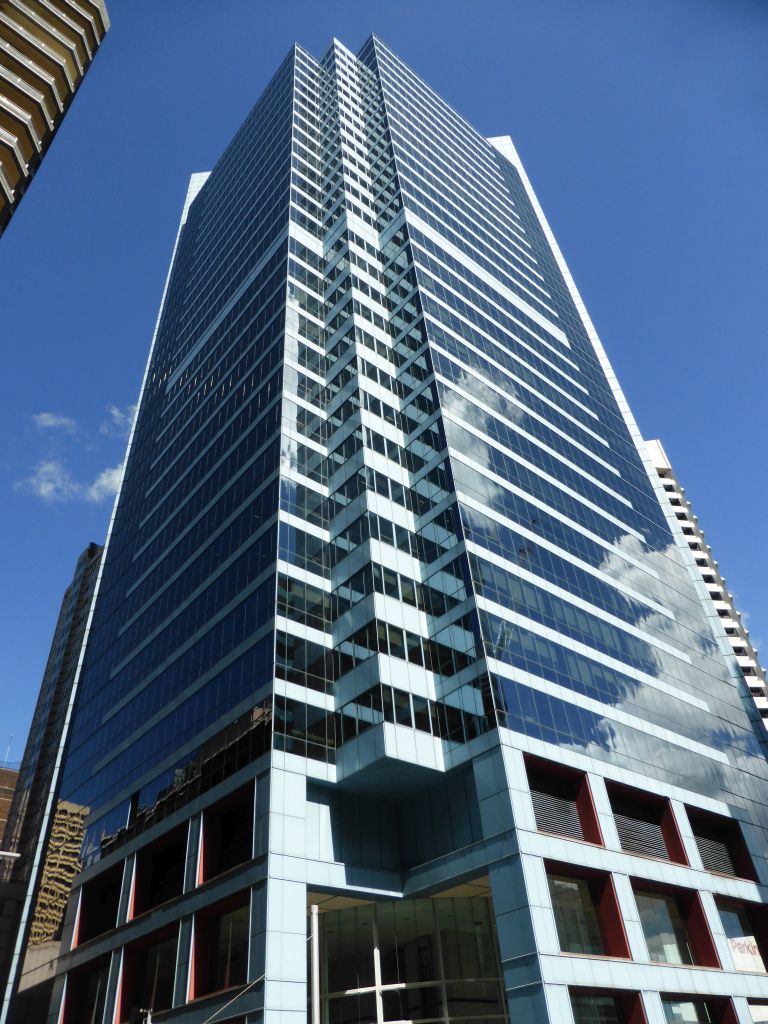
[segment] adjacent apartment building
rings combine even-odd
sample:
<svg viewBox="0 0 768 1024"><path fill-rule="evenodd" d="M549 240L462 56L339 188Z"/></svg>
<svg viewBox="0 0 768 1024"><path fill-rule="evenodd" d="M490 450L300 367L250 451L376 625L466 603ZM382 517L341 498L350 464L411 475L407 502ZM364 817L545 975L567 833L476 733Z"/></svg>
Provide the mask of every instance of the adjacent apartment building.
<svg viewBox="0 0 768 1024"><path fill-rule="evenodd" d="M702 584L620 389L509 137L485 139L373 36L355 54L335 40L321 60L295 45L210 175L195 175L185 204L91 614L50 817L83 840L47 988L34 983L47 938L30 932L37 904L26 898L26 946L10 979L2 1021L72 1024L153 1019L190 1024L347 1024L415 1021L496 1024L661 1024L680 1021L748 1024L768 1002L768 773L764 730L719 619L708 615ZM40 872L51 855L39 844Z"/></svg>
<svg viewBox="0 0 768 1024"><path fill-rule="evenodd" d="M1 0L0 5L0 235L4 230L44 156L109 26L109 21L104 0Z"/></svg>
<svg viewBox="0 0 768 1024"><path fill-rule="evenodd" d="M766 676L741 615L735 605L733 594L728 590L725 579L720 572L719 563L714 559L711 547L707 544L698 519L673 469L660 440L646 441L647 449L679 526L692 553L716 613L728 638L756 705L764 721L768 720L768 702Z"/></svg>

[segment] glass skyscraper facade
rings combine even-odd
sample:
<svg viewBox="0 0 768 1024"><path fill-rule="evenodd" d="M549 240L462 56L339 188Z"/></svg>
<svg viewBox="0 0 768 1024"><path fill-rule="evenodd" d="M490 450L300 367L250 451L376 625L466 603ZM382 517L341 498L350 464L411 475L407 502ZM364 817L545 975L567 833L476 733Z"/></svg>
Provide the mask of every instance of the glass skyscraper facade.
<svg viewBox="0 0 768 1024"><path fill-rule="evenodd" d="M81 830L80 874L46 957L34 937L34 901L29 899L4 1019L14 1022L46 984L50 1024L126 1021L147 1008L164 1020L341 1024L428 1021L656 1024L673 1021L749 1022L768 1001L767 772L762 727L723 632L705 609L706 590L645 454L636 427L509 138L484 139L373 36L356 55L335 41L321 61L295 46L211 174L194 176L179 232L97 588L53 807Z"/></svg>
<svg viewBox="0 0 768 1024"><path fill-rule="evenodd" d="M47 815L47 807L63 734L102 552L100 545L91 542L78 558L72 580L64 594L23 757L0 849L12 855L0 864L0 986L4 986L23 898ZM39 926L44 918L57 922L66 908L71 883L78 871L79 837L74 833L68 843L58 828L56 839L65 839L50 859L51 871L37 882L36 905Z"/></svg>

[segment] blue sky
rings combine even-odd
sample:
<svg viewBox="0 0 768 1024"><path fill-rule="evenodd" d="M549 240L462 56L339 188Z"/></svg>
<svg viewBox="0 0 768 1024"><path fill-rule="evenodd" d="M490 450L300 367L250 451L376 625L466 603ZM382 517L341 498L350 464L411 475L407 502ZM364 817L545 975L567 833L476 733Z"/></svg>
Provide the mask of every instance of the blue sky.
<svg viewBox="0 0 768 1024"><path fill-rule="evenodd" d="M45 161L0 243L0 329L6 372L0 427L1 588L0 760L12 735L10 760L20 760L61 597L82 548L105 535L131 407L137 395L189 173L210 169L294 40L319 56L334 35L354 49L374 30L484 134L511 134L645 436L661 437L756 639L768 641L767 548L762 544L766 499L766 341L768 337L768 7L760 0L415 0L274 3L256 0L108 0L113 26Z"/></svg>

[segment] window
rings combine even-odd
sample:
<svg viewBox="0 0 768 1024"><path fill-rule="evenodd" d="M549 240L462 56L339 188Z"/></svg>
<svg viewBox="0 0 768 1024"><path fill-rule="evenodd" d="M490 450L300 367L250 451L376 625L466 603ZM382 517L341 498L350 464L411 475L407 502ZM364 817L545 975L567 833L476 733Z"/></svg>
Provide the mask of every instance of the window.
<svg viewBox="0 0 768 1024"><path fill-rule="evenodd" d="M662 995L662 1004L667 1024L736 1024L737 1018L730 999L719 997L698 998L694 995Z"/></svg>
<svg viewBox="0 0 768 1024"><path fill-rule="evenodd" d="M670 964L720 967L714 945L698 895L693 891L663 886L648 888L648 883L636 881L634 885L636 902L651 961Z"/></svg>
<svg viewBox="0 0 768 1024"><path fill-rule="evenodd" d="M82 890L77 928L73 946L79 945L115 927L123 875L123 864L120 863L96 878L84 884Z"/></svg>
<svg viewBox="0 0 768 1024"><path fill-rule="evenodd" d="M631 852L683 864L687 863L682 842L669 800L608 783L607 788L622 849Z"/></svg>
<svg viewBox="0 0 768 1024"><path fill-rule="evenodd" d="M196 914L194 924L194 967L191 999L246 983L247 977L250 922L250 908L247 892Z"/></svg>
<svg viewBox="0 0 768 1024"><path fill-rule="evenodd" d="M566 952L602 955L604 951L603 943L594 902L587 880L554 875L549 875L548 880L561 950Z"/></svg>
<svg viewBox="0 0 768 1024"><path fill-rule="evenodd" d="M494 919L490 900L481 895L455 898L443 895L433 899L385 901L337 910L319 910L320 942L326 966L321 981L323 1020L330 1024L362 1024L377 1020L376 1003L380 996L385 1021L461 1020L469 1018L483 1024L504 1024L506 1016ZM374 967L378 954L380 969Z"/></svg>
<svg viewBox="0 0 768 1024"><path fill-rule="evenodd" d="M534 758L526 758L526 766L536 822L538 830L598 844L602 843L596 813L589 788L587 777L584 773L571 771L555 764Z"/></svg>
<svg viewBox="0 0 768 1024"><path fill-rule="evenodd" d="M676 899L671 896L641 891L636 893L637 905L651 961L674 964L693 964L693 959L689 948L687 932Z"/></svg>
<svg viewBox="0 0 768 1024"><path fill-rule="evenodd" d="M724 899L718 897L717 904L724 931L734 963L735 969L741 971L765 973L768 960L768 931L765 908L761 906L741 903Z"/></svg>
<svg viewBox="0 0 768 1024"><path fill-rule="evenodd" d="M132 917L147 911L180 895L183 889L187 839L187 824L138 852L137 857Z"/></svg>
<svg viewBox="0 0 768 1024"><path fill-rule="evenodd" d="M178 926L125 947L117 1020L129 1022L139 1009L150 1007L156 1012L172 1007L176 968L178 937Z"/></svg>
<svg viewBox="0 0 768 1024"><path fill-rule="evenodd" d="M560 873L563 869L558 865L550 864L547 870L548 882L561 950L569 953L629 958L629 951L612 882L608 874L593 872L573 875L573 869L566 869L568 873Z"/></svg>
<svg viewBox="0 0 768 1024"><path fill-rule="evenodd" d="M664 1009L665 1017L668 1024L676 1024L678 1022L707 1022L711 1020L703 1000L663 1000L662 1004Z"/></svg>
<svg viewBox="0 0 768 1024"><path fill-rule="evenodd" d="M63 1018L64 1024L101 1024L104 1013L109 963L108 959L103 959L82 969L73 971L68 975Z"/></svg>
<svg viewBox="0 0 768 1024"><path fill-rule="evenodd" d="M738 823L732 819L695 808L686 807L695 840L705 869L714 872L741 877L753 881L757 880L754 868Z"/></svg>
<svg viewBox="0 0 768 1024"><path fill-rule="evenodd" d="M646 1019L639 993L578 989L570 989L569 994L575 1024L646 1024Z"/></svg>
<svg viewBox="0 0 768 1024"><path fill-rule="evenodd" d="M202 859L199 882L204 882L225 872L238 865L251 859L253 838L253 785L245 787L203 812L203 838Z"/></svg>

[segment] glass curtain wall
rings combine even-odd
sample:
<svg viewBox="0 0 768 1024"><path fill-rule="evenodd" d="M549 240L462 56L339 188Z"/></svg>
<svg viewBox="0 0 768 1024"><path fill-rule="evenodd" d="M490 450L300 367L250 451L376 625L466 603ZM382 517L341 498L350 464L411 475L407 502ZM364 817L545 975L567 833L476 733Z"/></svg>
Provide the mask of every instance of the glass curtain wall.
<svg viewBox="0 0 768 1024"><path fill-rule="evenodd" d="M373 904L321 914L321 983L323 1024L351 1024L359 1022L414 1021L442 1021L505 1022L506 1012L494 920L489 899L436 898Z"/></svg>

